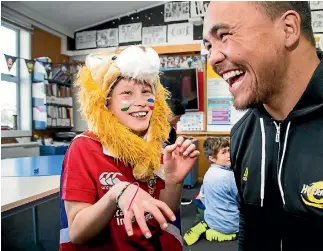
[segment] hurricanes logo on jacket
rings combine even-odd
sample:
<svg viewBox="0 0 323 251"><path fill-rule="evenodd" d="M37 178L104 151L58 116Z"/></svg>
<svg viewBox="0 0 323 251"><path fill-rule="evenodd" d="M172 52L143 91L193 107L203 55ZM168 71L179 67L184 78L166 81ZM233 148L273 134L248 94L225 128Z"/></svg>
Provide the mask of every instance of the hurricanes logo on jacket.
<svg viewBox="0 0 323 251"><path fill-rule="evenodd" d="M122 176L122 174L118 172L104 172L99 176L99 180L102 185L102 189L107 190L111 187L120 182L120 180L116 177L118 176Z"/></svg>
<svg viewBox="0 0 323 251"><path fill-rule="evenodd" d="M314 207L321 209L323 209L323 181L318 181L320 182L316 182L312 183L309 185L304 184L301 192L301 196L304 203L309 206Z"/></svg>

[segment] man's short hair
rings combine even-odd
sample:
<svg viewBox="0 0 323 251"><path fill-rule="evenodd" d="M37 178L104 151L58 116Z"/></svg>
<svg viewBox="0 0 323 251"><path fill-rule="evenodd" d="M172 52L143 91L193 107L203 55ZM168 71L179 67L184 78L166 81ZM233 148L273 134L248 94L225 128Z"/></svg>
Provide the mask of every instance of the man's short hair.
<svg viewBox="0 0 323 251"><path fill-rule="evenodd" d="M173 115L175 116L184 115L185 113L185 108L182 104L178 99L169 99L168 101L167 99L168 106L169 106L171 110Z"/></svg>
<svg viewBox="0 0 323 251"><path fill-rule="evenodd" d="M312 28L311 15L311 11L310 6L308 1L258 1L253 3L259 3L263 8L264 8L265 12L271 20L275 20L277 18L282 14L289 10L293 10L295 11L300 15L301 19L301 27L300 25L301 33L313 44L311 45L315 46L315 40Z"/></svg>
<svg viewBox="0 0 323 251"><path fill-rule="evenodd" d="M204 153L207 158L211 157L209 156L216 157L217 155L221 148L222 149L230 146L230 141L228 137L209 137L204 141L203 148Z"/></svg>

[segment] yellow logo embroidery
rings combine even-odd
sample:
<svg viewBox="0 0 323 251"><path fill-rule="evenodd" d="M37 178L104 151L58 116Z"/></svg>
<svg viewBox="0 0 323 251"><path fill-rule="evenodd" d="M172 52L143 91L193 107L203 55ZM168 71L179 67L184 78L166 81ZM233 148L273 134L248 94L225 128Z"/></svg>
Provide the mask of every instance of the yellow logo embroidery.
<svg viewBox="0 0 323 251"><path fill-rule="evenodd" d="M323 209L323 181L318 181L320 182L315 182L309 185L305 185L304 183L301 193L301 196L304 203L309 206L314 207L321 209Z"/></svg>
<svg viewBox="0 0 323 251"><path fill-rule="evenodd" d="M245 181L247 181L248 177L248 166L245 170L242 180Z"/></svg>

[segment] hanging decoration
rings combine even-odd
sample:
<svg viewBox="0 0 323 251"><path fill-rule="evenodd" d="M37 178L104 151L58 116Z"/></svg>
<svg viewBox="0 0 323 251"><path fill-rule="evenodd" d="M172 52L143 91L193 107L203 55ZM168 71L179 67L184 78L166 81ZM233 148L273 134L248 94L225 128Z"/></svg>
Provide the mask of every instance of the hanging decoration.
<svg viewBox="0 0 323 251"><path fill-rule="evenodd" d="M34 65L35 61L34 60L24 59L29 73L32 73L34 68Z"/></svg>
<svg viewBox="0 0 323 251"><path fill-rule="evenodd" d="M4 55L6 59L7 66L10 73L10 71L15 62L18 57L13 56L5 54Z"/></svg>
<svg viewBox="0 0 323 251"><path fill-rule="evenodd" d="M34 71L34 67L36 62L40 63L45 69L47 74L48 74L53 71L58 79L65 79L68 77L65 75L69 75L69 66L73 66L77 68L82 66L86 63L83 61L72 61L69 63L46 62L45 62L39 59L34 60L30 59L21 58L21 57L12 56L7 54L3 54L5 58L5 60L7 64L8 70L10 71L17 59L21 59L25 62L27 69L30 74ZM60 65L58 73L54 70L58 67L55 66L55 69L53 69L53 65Z"/></svg>

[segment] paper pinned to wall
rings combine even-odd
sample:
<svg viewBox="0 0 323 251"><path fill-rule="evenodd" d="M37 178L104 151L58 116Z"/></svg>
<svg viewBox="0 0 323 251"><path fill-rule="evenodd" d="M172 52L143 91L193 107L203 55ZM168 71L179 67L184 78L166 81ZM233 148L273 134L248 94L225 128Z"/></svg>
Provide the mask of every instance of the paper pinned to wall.
<svg viewBox="0 0 323 251"><path fill-rule="evenodd" d="M245 111L239 111L234 108L233 103L233 96L229 97L224 97L208 98L207 107L207 130L214 131L230 131L233 125L240 120L245 113Z"/></svg>
<svg viewBox="0 0 323 251"><path fill-rule="evenodd" d="M323 11L313 11L311 12L312 18L312 26L314 34L316 32L323 32Z"/></svg>
<svg viewBox="0 0 323 251"><path fill-rule="evenodd" d="M77 50L81 49L96 48L96 31L87 31L83 32L80 32L76 33L76 48Z"/></svg>
<svg viewBox="0 0 323 251"><path fill-rule="evenodd" d="M109 29L101 30L97 31L97 46L100 47L107 47L118 46L118 28L112 28L114 29Z"/></svg>
<svg viewBox="0 0 323 251"><path fill-rule="evenodd" d="M134 23L123 25L119 25L119 43L138 42L142 40L142 34L141 29L142 31L142 23L140 22L138 23Z"/></svg>
<svg viewBox="0 0 323 251"><path fill-rule="evenodd" d="M311 10L323 10L323 1L310 1L310 6Z"/></svg>
<svg viewBox="0 0 323 251"><path fill-rule="evenodd" d="M229 90L229 87L227 82L221 78L216 78L218 79L208 79L207 82L207 90L208 96L209 98L214 97L223 97L231 96L231 94Z"/></svg>
<svg viewBox="0 0 323 251"><path fill-rule="evenodd" d="M167 26L152 26L150 27L143 27L142 32L142 44L146 45L157 44L164 44L167 42L166 39L166 34Z"/></svg>
<svg viewBox="0 0 323 251"><path fill-rule="evenodd" d="M191 17L204 17L209 4L210 3L203 3L203 1L190 1L190 11Z"/></svg>
<svg viewBox="0 0 323 251"><path fill-rule="evenodd" d="M189 23L179 23L177 24L172 24L168 25L168 29L167 36L168 43L176 44L177 43L188 43L192 41L193 41L193 24Z"/></svg>
<svg viewBox="0 0 323 251"><path fill-rule="evenodd" d="M177 130L180 131L200 131L204 130L203 125L203 112L188 112L183 115L182 116L180 121L178 122L177 126Z"/></svg>
<svg viewBox="0 0 323 251"><path fill-rule="evenodd" d="M179 21L188 20L190 16L189 9L189 2L169 2L164 5L164 22L168 22Z"/></svg>

